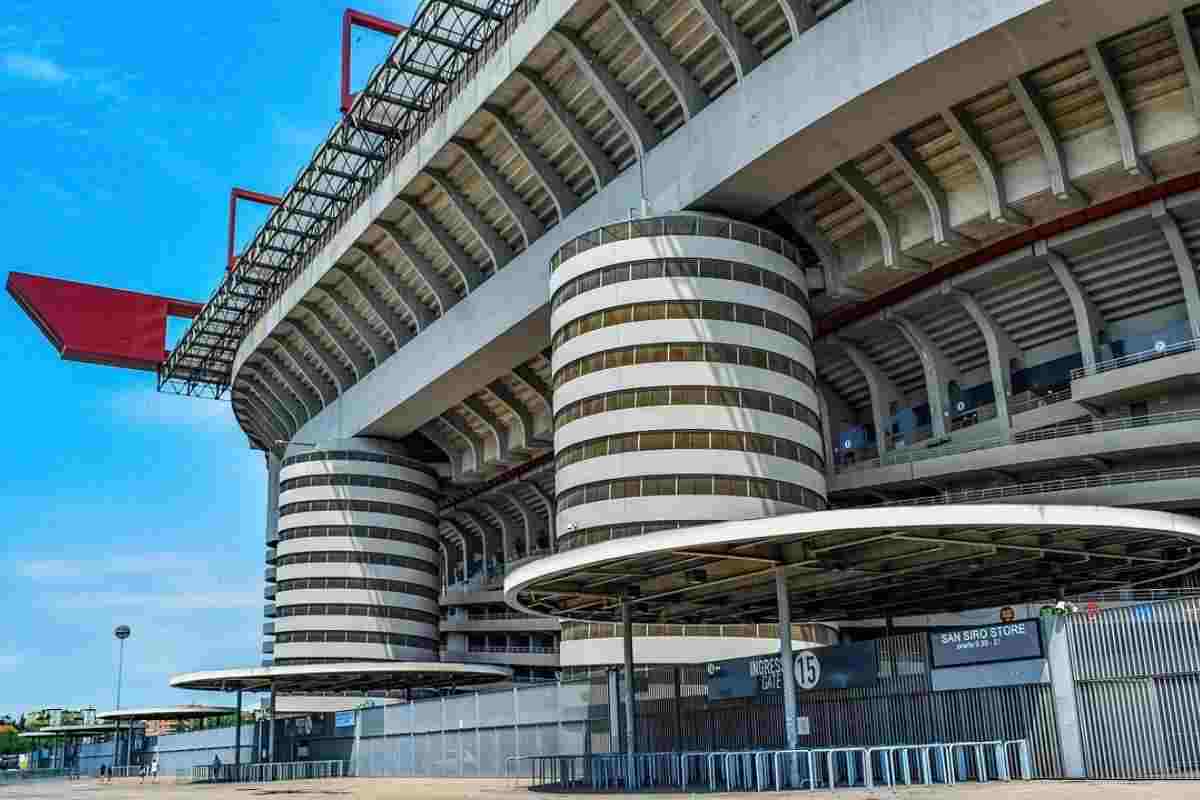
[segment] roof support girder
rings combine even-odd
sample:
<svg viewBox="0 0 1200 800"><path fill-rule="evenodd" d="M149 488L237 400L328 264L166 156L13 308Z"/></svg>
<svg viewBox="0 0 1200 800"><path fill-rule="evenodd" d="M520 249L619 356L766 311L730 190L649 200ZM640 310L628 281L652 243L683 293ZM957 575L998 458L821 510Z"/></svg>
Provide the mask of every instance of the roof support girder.
<svg viewBox="0 0 1200 800"><path fill-rule="evenodd" d="M466 295L475 290L483 280L478 266L462 247L418 201L400 197L396 200L404 206L444 255L463 281Z"/></svg>
<svg viewBox="0 0 1200 800"><path fill-rule="evenodd" d="M409 263L413 270L434 296L438 306L439 314L444 315L461 298L441 274L437 272L429 261L395 224L385 220L376 220L374 225L379 228Z"/></svg>
<svg viewBox="0 0 1200 800"><path fill-rule="evenodd" d="M465 139L455 137L451 142L453 146L459 149L480 175L517 224L527 248L545 232L545 227L499 171L473 143Z"/></svg>
<svg viewBox="0 0 1200 800"><path fill-rule="evenodd" d="M981 183L988 201L990 218L993 222L1013 225L1028 226L1029 220L1009 205L999 165L992 155L984 138L964 111L958 108L951 107L942 112L942 119L956 136L960 146L970 157L975 165Z"/></svg>
<svg viewBox="0 0 1200 800"><path fill-rule="evenodd" d="M518 68L514 75L524 80L534 94L539 98L549 114L561 126L590 170L596 193L616 177L616 169L606 153L552 89L539 75L525 68Z"/></svg>
<svg viewBox="0 0 1200 800"><path fill-rule="evenodd" d="M1051 189L1057 200L1072 206L1087 205L1088 199L1071 181L1060 137L1054 128L1044 102L1033 82L1023 75L1009 80L1009 89L1038 138L1047 171Z"/></svg>
<svg viewBox="0 0 1200 800"><path fill-rule="evenodd" d="M406 284L398 274L383 263L381 259L365 246L356 244L350 248L362 255L364 260L396 294L400 302L413 320L418 333L423 330L433 321L434 317L428 308L417 296L411 287Z"/></svg>
<svg viewBox="0 0 1200 800"><path fill-rule="evenodd" d="M902 269L921 271L928 267L926 263L907 256L901 250L899 220L882 195L866 178L856 165L851 162L846 162L832 171L831 177L856 201L861 205L874 226L879 237L884 267L888 269Z"/></svg>
<svg viewBox="0 0 1200 800"><path fill-rule="evenodd" d="M492 105L485 105L481 111L492 118L498 130L529 165L531 170L544 187L555 206L559 222L579 206L579 198L549 161L525 133L516 121L502 109Z"/></svg>
<svg viewBox="0 0 1200 800"><path fill-rule="evenodd" d="M1133 125L1119 86L1116 82L1108 58L1096 42L1085 47L1085 51L1093 77L1100 86L1116 132L1120 146L1123 167L1129 175L1138 176L1153 180L1153 175L1149 167L1140 157Z"/></svg>
<svg viewBox="0 0 1200 800"><path fill-rule="evenodd" d="M740 29L718 0L690 0L690 5L707 20L734 67L739 84L745 79L746 75L762 63L762 55L754 44Z"/></svg>
<svg viewBox="0 0 1200 800"><path fill-rule="evenodd" d="M609 111L627 133L639 160L659 142L660 134L643 110L601 61L575 33L557 27L549 37L558 44L572 61L581 74L605 104Z"/></svg>
<svg viewBox="0 0 1200 800"><path fill-rule="evenodd" d="M709 98L689 71L682 65L659 35L653 24L638 12L629 0L608 0L609 7L640 46L643 52L654 65L680 103L685 121L691 119L708 104Z"/></svg>

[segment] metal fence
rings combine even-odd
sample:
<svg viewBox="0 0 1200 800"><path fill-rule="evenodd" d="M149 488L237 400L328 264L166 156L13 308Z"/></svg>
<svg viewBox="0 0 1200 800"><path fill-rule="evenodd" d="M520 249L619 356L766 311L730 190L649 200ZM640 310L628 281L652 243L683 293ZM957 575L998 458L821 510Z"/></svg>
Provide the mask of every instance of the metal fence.
<svg viewBox="0 0 1200 800"><path fill-rule="evenodd" d="M261 783L288 780L317 779L343 777L345 763L340 760L285 762L236 765L198 765L191 768L190 773L178 774L199 782Z"/></svg>
<svg viewBox="0 0 1200 800"><path fill-rule="evenodd" d="M1068 630L1085 761L1089 778L1200 778L1200 600L1191 598L1157 603L1148 603L1070 616Z"/></svg>
<svg viewBox="0 0 1200 800"><path fill-rule="evenodd" d="M359 776L530 776L532 770L562 771L568 781L593 779L596 774L614 781L624 768L610 753L618 749L625 716L619 702L610 707L608 675L598 674L584 680L529 686L359 711L351 764ZM1032 776L1053 778L1062 774L1055 731L1052 691L1047 684L944 691L933 691L925 635L909 634L878 641L879 682L874 688L804 692L798 710L810 728L801 745L808 750L858 748L895 748L917 744L1027 740ZM643 754L657 753L652 767L660 773L680 768L678 756L691 752L779 750L785 747L782 701L776 697L709 700L703 666L639 668L635 685L638 750Z"/></svg>
<svg viewBox="0 0 1200 800"><path fill-rule="evenodd" d="M566 683L544 684L468 694L359 711L351 763L357 776L462 776L466 777L503 776L506 757L588 751L592 746L591 726L599 716L606 722L608 713L605 681L602 677ZM602 748L608 750L606 737Z"/></svg>

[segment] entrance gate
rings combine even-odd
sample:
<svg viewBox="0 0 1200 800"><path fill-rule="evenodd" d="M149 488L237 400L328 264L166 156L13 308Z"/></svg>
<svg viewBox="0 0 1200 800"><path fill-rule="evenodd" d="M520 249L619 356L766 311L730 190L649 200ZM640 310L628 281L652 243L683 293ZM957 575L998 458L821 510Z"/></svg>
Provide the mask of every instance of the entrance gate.
<svg viewBox="0 0 1200 800"><path fill-rule="evenodd" d="M1131 779L1136 778L1200 778L1200 598L1131 606L1070 616L1068 632L1087 776L1091 778Z"/></svg>

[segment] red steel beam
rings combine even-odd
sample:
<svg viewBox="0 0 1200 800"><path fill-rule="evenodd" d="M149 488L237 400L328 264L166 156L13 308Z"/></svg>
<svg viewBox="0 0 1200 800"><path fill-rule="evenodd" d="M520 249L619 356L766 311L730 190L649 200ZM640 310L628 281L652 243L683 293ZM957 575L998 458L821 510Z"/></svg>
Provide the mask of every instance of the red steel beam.
<svg viewBox="0 0 1200 800"><path fill-rule="evenodd" d="M204 306L194 302L16 272L10 272L6 284L7 291L52 344L64 360L153 371L166 359L166 321L168 317L195 318Z"/></svg>
<svg viewBox="0 0 1200 800"><path fill-rule="evenodd" d="M408 27L348 7L343 13L341 33L341 71L340 94L340 110L344 114L349 112L355 96L350 90L351 74L351 35L353 27L361 27L395 37L403 33Z"/></svg>
<svg viewBox="0 0 1200 800"><path fill-rule="evenodd" d="M235 248L236 222L237 205L239 200L244 200L264 205L277 206L282 203L282 198L248 190L237 187L233 187L230 194L228 222L227 267L227 271L232 271L236 263Z"/></svg>
<svg viewBox="0 0 1200 800"><path fill-rule="evenodd" d="M1200 171L1190 173L1150 186L1123 194L1097 204L1026 229L1007 238L999 240L883 293L873 299L835 312L819 320L816 330L817 337L829 334L933 287L953 277L969 271L1003 255L1082 226L1176 195L1200 189Z"/></svg>

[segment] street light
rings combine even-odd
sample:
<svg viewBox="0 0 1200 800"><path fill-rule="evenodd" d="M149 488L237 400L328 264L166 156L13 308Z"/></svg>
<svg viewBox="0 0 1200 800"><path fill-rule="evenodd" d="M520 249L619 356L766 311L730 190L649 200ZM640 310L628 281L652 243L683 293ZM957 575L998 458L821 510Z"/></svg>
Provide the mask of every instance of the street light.
<svg viewBox="0 0 1200 800"><path fill-rule="evenodd" d="M116 710L120 710L120 701L123 666L123 653L125 640L131 636L131 628L127 625L121 624L114 629L114 636L120 641L120 649L118 675L116 694Z"/></svg>

